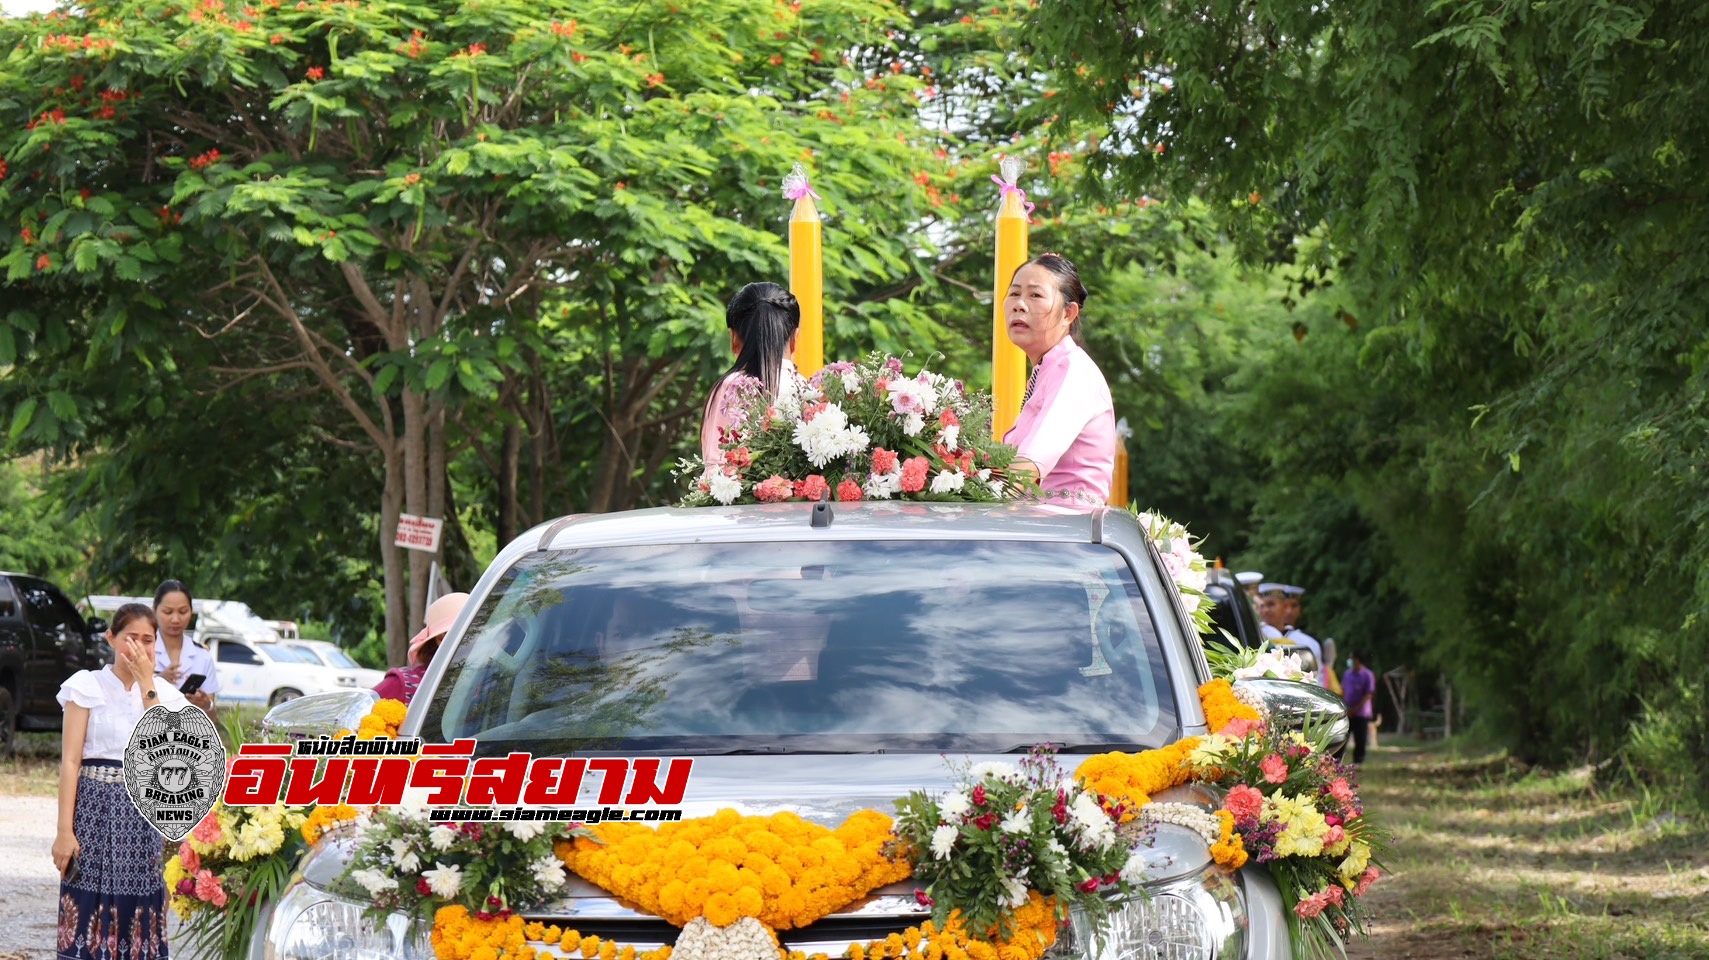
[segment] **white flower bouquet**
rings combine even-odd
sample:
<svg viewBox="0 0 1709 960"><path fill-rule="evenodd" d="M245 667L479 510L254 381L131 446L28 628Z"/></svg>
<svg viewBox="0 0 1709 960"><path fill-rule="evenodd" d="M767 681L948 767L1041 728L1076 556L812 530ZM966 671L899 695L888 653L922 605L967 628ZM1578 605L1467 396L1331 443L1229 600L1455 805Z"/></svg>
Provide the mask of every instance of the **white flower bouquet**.
<svg viewBox="0 0 1709 960"><path fill-rule="evenodd" d="M936 799L919 791L897 801L896 836L916 851L916 874L927 886L916 894L921 903L934 907L934 919L942 923L953 908L961 911L973 931L998 930L1007 938L1010 913L1029 901L1029 890L1053 900L1058 920L1067 917L1070 908L1079 908L1092 923L1094 936L1101 934L1113 893L1128 894L1133 890L1144 861L1131 853L1144 836L1141 827L1119 825L1079 783L1061 771L1049 750L1037 749L1018 765L988 762L972 767L960 787Z"/></svg>
<svg viewBox="0 0 1709 960"><path fill-rule="evenodd" d="M376 808L356 818L356 853L335 888L370 903L370 913L381 917L395 911L411 914L431 923L437 908L461 904L477 919L499 919L546 901L568 881L565 865L553 851L557 841L592 835L578 824L559 822L432 822L420 803Z"/></svg>
<svg viewBox="0 0 1709 960"><path fill-rule="evenodd" d="M681 506L830 499L839 501L880 500L1000 501L1032 490L1037 485L1008 476L1015 449L991 440L991 402L988 394L967 391L961 382L927 370L908 376L901 359L874 354L859 363L833 362L808 379L786 373L776 397L769 397L758 379L741 378L724 412L732 425L720 439L723 463L708 465L697 457L679 461L677 473L691 484Z"/></svg>

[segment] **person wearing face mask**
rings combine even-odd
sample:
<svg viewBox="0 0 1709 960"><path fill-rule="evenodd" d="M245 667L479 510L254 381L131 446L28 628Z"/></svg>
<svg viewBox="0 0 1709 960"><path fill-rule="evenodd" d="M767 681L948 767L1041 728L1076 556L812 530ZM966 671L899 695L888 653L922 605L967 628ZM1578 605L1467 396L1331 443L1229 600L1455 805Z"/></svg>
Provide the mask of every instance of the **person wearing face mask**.
<svg viewBox="0 0 1709 960"><path fill-rule="evenodd" d="M1118 442L1111 392L1099 368L1078 342L1082 307L1088 295L1073 262L1049 252L1019 267L1003 303L1007 334L1012 343L1026 353L1034 368L1017 420L1002 441L1017 448L1017 467L1036 471L1043 493L1102 503L1110 498Z"/></svg>
<svg viewBox="0 0 1709 960"><path fill-rule="evenodd" d="M58 801L58 827L51 853L61 877L58 923L58 957L89 960L164 960L167 956L164 915L166 905L161 834L141 815L127 791L121 762L135 726L145 712L157 704L179 711L188 701L173 685L155 676L157 626L153 610L143 603L126 603L113 613L108 638L115 652L115 662L98 670L79 671L64 682L56 697L64 709Z"/></svg>
<svg viewBox="0 0 1709 960"><path fill-rule="evenodd" d="M1363 764L1366 755L1374 712L1375 674L1365 664L1360 654L1355 652L1345 659L1345 672L1342 677L1343 698L1351 727L1354 748L1352 762L1355 766Z"/></svg>

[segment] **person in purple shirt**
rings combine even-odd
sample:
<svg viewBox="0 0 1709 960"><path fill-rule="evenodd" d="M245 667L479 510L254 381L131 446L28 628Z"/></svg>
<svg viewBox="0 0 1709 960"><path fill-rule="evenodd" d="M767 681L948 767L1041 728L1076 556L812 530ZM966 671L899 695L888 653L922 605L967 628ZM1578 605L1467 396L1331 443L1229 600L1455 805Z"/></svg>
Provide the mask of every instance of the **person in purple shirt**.
<svg viewBox="0 0 1709 960"><path fill-rule="evenodd" d="M1117 445L1116 424L1110 390L1098 366L1077 342L1087 292L1072 261L1049 252L1021 266L1015 274L1003 304L1007 335L1035 366L1017 420L1002 440L1018 449L1018 464L1030 463L1039 475L1041 491L1047 496L1061 496L1102 504L1108 501L1113 483Z"/></svg>
<svg viewBox="0 0 1709 960"><path fill-rule="evenodd" d="M1370 726L1374 717L1373 701L1376 690L1376 679L1374 673L1367 667L1358 653L1353 653L1347 660L1347 670L1342 679L1343 699L1347 710L1354 743L1352 764L1360 765L1364 762L1368 743Z"/></svg>
<svg viewBox="0 0 1709 960"><path fill-rule="evenodd" d="M411 702L439 646L469 598L469 594L460 592L443 595L431 604L425 614L425 624L419 633L412 638L408 647L408 666L390 669L373 689L384 699L397 700L407 705Z"/></svg>

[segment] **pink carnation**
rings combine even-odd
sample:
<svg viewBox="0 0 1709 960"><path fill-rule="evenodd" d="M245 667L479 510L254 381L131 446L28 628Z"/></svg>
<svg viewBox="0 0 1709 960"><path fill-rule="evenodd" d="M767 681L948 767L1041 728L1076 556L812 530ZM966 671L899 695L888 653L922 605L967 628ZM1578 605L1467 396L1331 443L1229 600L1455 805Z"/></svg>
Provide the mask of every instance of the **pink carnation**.
<svg viewBox="0 0 1709 960"><path fill-rule="evenodd" d="M1266 781L1273 784L1280 784L1286 782L1288 775L1288 768L1286 762L1279 756L1275 754L1270 754L1261 761L1260 766Z"/></svg>
<svg viewBox="0 0 1709 960"><path fill-rule="evenodd" d="M1363 896L1370 886L1376 882L1380 875L1377 867L1369 867L1359 878L1354 892L1356 896Z"/></svg>
<svg viewBox="0 0 1709 960"><path fill-rule="evenodd" d="M1242 738L1262 728L1262 722L1245 718L1235 718L1228 723L1220 730L1214 732L1220 735L1235 738Z"/></svg>
<svg viewBox="0 0 1709 960"><path fill-rule="evenodd" d="M904 492L915 493L925 490L930 461L924 456L911 458L904 462L900 489Z"/></svg>
<svg viewBox="0 0 1709 960"><path fill-rule="evenodd" d="M754 488L755 497L762 502L781 502L790 499L794 492L794 485L787 479L778 475L774 475L760 483Z"/></svg>
<svg viewBox="0 0 1709 960"><path fill-rule="evenodd" d="M1262 810L1263 796L1256 788L1242 784L1232 788L1225 799L1224 808L1238 818L1257 817Z"/></svg>
<svg viewBox="0 0 1709 960"><path fill-rule="evenodd" d="M1328 785L1327 793L1345 806L1355 803L1355 798L1351 787L1345 778L1337 778Z"/></svg>
<svg viewBox="0 0 1709 960"><path fill-rule="evenodd" d="M959 426L960 422L953 409L945 408L941 413L939 417L940 424L945 427L954 426Z"/></svg>
<svg viewBox="0 0 1709 960"><path fill-rule="evenodd" d="M1345 830L1341 825L1332 825L1325 834L1323 839L1323 843L1326 848L1334 847L1343 842L1346 838Z"/></svg>
<svg viewBox="0 0 1709 960"><path fill-rule="evenodd" d="M849 479L843 479L836 488L836 499L841 502L855 502L863 499L863 491L859 484Z"/></svg>
<svg viewBox="0 0 1709 960"><path fill-rule="evenodd" d="M200 855L186 842L180 845L179 855L181 863L186 871L193 874L197 872L201 867Z"/></svg>
<svg viewBox="0 0 1709 960"><path fill-rule="evenodd" d="M199 842L206 844L215 844L220 842L222 835L218 819L213 812L209 812L192 832L192 836Z"/></svg>
<svg viewBox="0 0 1709 960"><path fill-rule="evenodd" d="M1325 897L1329 903L1339 907L1343 905L1345 901L1345 892L1342 886L1332 883L1321 895Z"/></svg>
<svg viewBox="0 0 1709 960"><path fill-rule="evenodd" d="M895 470L899 462L898 453L881 448L875 448L872 457L872 472L878 474L889 474Z"/></svg>
<svg viewBox="0 0 1709 960"><path fill-rule="evenodd" d="M226 906L227 896L218 878L214 877L210 871L203 869L195 875L195 894L196 898L219 907Z"/></svg>
<svg viewBox="0 0 1709 960"><path fill-rule="evenodd" d="M1321 891L1296 903L1294 910L1301 919L1311 919L1317 917L1325 908L1332 903L1328 891Z"/></svg>
<svg viewBox="0 0 1709 960"><path fill-rule="evenodd" d="M822 475L815 474L795 483L795 493L797 497L812 502L817 502L830 491L830 486Z"/></svg>

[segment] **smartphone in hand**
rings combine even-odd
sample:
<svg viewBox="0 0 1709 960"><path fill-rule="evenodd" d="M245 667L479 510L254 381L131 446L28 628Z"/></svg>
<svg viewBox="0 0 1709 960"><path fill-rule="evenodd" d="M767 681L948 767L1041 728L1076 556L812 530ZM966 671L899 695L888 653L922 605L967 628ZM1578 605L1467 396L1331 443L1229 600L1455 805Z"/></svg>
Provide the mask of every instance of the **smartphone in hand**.
<svg viewBox="0 0 1709 960"><path fill-rule="evenodd" d="M80 875L80 852L73 854L62 876L64 882L68 884L75 883Z"/></svg>
<svg viewBox="0 0 1709 960"><path fill-rule="evenodd" d="M208 676L201 674L191 674L178 689L181 693L187 695L195 693L199 691L202 685L206 680Z"/></svg>

